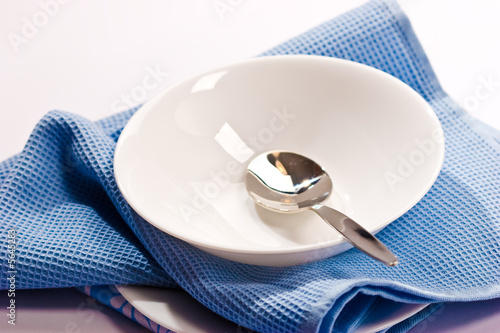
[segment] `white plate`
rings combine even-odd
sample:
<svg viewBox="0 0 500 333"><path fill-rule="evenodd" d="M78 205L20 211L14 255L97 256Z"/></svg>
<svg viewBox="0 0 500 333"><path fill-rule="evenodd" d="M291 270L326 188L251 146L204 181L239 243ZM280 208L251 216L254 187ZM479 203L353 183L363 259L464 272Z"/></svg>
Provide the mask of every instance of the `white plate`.
<svg viewBox="0 0 500 333"><path fill-rule="evenodd" d="M158 228L208 252L231 260L258 265L293 265L326 258L344 251L350 247L339 234L312 212L286 215L257 208L247 194L243 180L244 171L252 157L267 150L288 150L308 156L320 164L332 178L335 191L326 203L345 213L374 234L415 205L433 184L440 170L445 152L441 126L430 106L412 89L392 76L370 67L349 61L317 56L276 56L249 60L217 69L190 79L164 92L143 106L130 120L123 131L117 144L114 162L115 175L119 188L130 205L144 218Z"/></svg>
<svg viewBox="0 0 500 333"><path fill-rule="evenodd" d="M229 321L206 308L184 291L151 287L116 285L119 291L128 302L144 315L164 327L179 333L243 333L250 331ZM424 308L429 304L406 304L384 300L378 302L376 306L364 320L355 332L362 333L374 333L394 325L410 317Z"/></svg>

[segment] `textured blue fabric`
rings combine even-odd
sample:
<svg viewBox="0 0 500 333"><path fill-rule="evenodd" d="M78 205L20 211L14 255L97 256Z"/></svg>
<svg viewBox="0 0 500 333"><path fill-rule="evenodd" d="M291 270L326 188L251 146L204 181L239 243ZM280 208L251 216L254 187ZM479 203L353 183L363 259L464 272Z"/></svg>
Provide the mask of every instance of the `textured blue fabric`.
<svg viewBox="0 0 500 333"><path fill-rule="evenodd" d="M347 332L355 329L375 297L410 303L477 300L500 297L500 134L470 117L443 92L405 16L394 2L376 0L324 24L269 51L265 55L302 53L344 58L370 65L393 75L410 85L430 103L443 125L446 141L446 155L442 172L428 194L412 209L378 234L379 238L401 257L401 266L392 269L379 264L354 249L327 260L294 267L259 267L231 262L208 254L157 230L132 211L118 192L112 173L112 158L115 142L132 111L118 115L96 124L74 115L62 112L50 112L38 125L23 152L0 167L1 183L0 194L2 237L10 227L18 230L18 288L34 288L126 283L172 286L176 283L209 308L229 319L259 332ZM1 288L6 289L6 262L2 261Z"/></svg>
<svg viewBox="0 0 500 333"><path fill-rule="evenodd" d="M40 121L32 133L22 153L0 164L0 214L2 244L7 244L8 229L17 230L16 269L16 288L38 288L80 286L94 284L135 283L174 287L175 283L155 262L120 216L119 212L113 205L125 206L113 179L112 162L113 150L120 131L134 111L130 111L95 124L84 118L63 112L51 112ZM7 289L8 282L6 276L9 269L7 260L1 260L2 274L0 281L0 288ZM1 258L7 258L7 246L1 246Z"/></svg>

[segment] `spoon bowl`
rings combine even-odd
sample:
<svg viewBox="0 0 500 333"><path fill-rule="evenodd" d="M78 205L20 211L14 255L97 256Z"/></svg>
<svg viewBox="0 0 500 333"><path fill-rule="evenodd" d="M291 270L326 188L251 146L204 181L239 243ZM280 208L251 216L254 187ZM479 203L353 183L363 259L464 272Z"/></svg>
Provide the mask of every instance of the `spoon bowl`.
<svg viewBox="0 0 500 333"><path fill-rule="evenodd" d="M340 233L353 245L373 258L389 266L395 266L399 263L397 257L383 244L363 227L347 216L338 211L321 204L330 196L333 186L331 179L319 164L304 156L292 152L272 151L258 155L247 167L246 178L246 188L253 200L258 204L270 210L285 213L294 213L310 209L316 213Z"/></svg>
<svg viewBox="0 0 500 333"><path fill-rule="evenodd" d="M306 210L315 205L324 201L330 196L333 186L331 179L325 171L314 161L304 156L290 152L280 152L276 151L258 155L248 166L246 176L246 183L247 189L254 200L260 205L273 211L284 213L293 213Z"/></svg>

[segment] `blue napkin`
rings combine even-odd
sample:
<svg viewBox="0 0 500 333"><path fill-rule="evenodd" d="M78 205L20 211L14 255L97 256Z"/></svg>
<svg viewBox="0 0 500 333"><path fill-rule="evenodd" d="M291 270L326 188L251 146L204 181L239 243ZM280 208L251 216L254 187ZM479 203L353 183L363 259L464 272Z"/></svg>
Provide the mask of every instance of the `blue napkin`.
<svg viewBox="0 0 500 333"><path fill-rule="evenodd" d="M112 160L115 144L122 128L135 109L95 123L70 113L55 111L46 115L36 127L22 153L0 165L0 218L4 245L9 230L17 231L16 268L16 287L21 288L38 288L114 284L137 284L183 288L210 309L239 324L260 332L345 332L354 330L378 297L409 303L479 300L500 297L500 134L470 117L443 92L405 16L394 1L375 0L268 51L265 55L301 53L337 57L364 63L390 73L410 85L430 103L443 125L446 142L446 155L442 172L428 194L412 209L379 233L378 237L400 256L401 265L393 269L383 266L354 249L327 260L294 267L259 267L231 262L208 254L157 230L132 211L119 192L113 177ZM8 289L7 272L11 269L6 260L1 261L0 289ZM394 330L405 331L412 327L408 322ZM4 246L0 249L3 259L8 255Z"/></svg>

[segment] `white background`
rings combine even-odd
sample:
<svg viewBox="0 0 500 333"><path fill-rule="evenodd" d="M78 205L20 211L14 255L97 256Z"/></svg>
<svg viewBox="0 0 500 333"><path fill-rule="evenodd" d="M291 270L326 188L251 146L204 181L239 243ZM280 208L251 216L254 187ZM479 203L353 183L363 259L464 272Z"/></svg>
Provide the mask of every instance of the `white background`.
<svg viewBox="0 0 500 333"><path fill-rule="evenodd" d="M187 77L213 67L253 56L322 22L365 2L364 0L216 0L149 0L135 1L115 0L99 1L63 0L68 3L50 7L54 15L44 22L41 2L33 0L1 0L0 5L0 92L1 96L0 127L0 161L20 151L37 121L49 110L58 109L83 115L95 121L128 107L123 95L136 94L129 103L138 104L147 100L165 88ZM473 114L500 130L500 115L496 106L500 105L500 86L494 87L493 93L481 87L481 78L500 82L500 0L400 0L416 31L445 90L460 104L475 96L476 88L489 95L467 109ZM146 96L140 96L142 81L148 74L148 69L157 69L169 75L161 76L157 87L148 90ZM231 4L231 9L222 13L213 7L217 1ZM39 25L34 32L25 28L27 21ZM57 0L40 0L44 3L52 3Z"/></svg>
<svg viewBox="0 0 500 333"><path fill-rule="evenodd" d="M168 75L159 77L159 84L133 103L142 103L169 86L192 75L219 65L251 57L281 42L365 2L364 0L221 0L232 5L230 10L221 15L214 7L215 0L106 0L66 0L67 4L50 7L54 15L44 22L41 3L36 0L0 0L0 161L20 151L37 121L48 111L54 109L66 110L96 120L127 108L122 96L139 91L148 72L157 68ZM500 130L500 85L488 91L481 82L489 79L500 83L500 0L400 0L445 90L460 104L472 99L479 103L467 107L472 114ZM499 323L498 316L487 318L483 314L473 326L458 324L464 332L484 327L488 319L490 327ZM99 314L92 327L107 327L104 323L117 323L116 319ZM36 22L41 26L26 36L26 22ZM64 329L59 318L53 317L54 330ZM12 42L13 36L25 38L19 46ZM42 3L50 3L56 0L42 0ZM41 296L40 304L47 304ZM71 316L61 312L60 316ZM481 98L476 97L478 90Z"/></svg>

